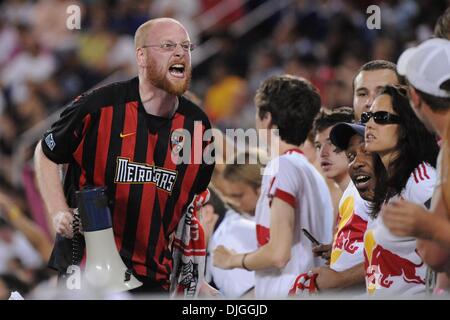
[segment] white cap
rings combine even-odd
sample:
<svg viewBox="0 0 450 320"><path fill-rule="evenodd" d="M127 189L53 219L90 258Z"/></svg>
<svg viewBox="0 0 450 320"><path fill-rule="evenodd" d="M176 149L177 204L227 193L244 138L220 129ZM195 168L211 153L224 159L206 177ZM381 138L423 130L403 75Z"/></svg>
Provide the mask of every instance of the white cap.
<svg viewBox="0 0 450 320"><path fill-rule="evenodd" d="M446 98L450 97L450 91L441 89L441 85L446 81L450 79L450 41L445 39L438 38L434 38L423 42L419 46L405 50L401 55L397 64L397 70L400 75L405 76L414 87L423 92L434 96Z"/></svg>

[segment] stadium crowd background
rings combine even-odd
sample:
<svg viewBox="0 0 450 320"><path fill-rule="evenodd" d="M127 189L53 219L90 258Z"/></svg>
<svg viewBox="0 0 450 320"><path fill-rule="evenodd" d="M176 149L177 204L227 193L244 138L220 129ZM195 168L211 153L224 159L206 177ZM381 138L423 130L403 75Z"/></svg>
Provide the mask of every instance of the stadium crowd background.
<svg viewBox="0 0 450 320"><path fill-rule="evenodd" d="M217 0L120 0L113 1L19 0L7 0L0 3L0 299L8 298L12 287L26 293L51 275L44 265L51 249L53 235L33 180L32 155L35 144L32 143L24 150L18 148L19 143L30 137L36 144L41 135L32 138L49 116L58 112L67 102L83 92L109 78L129 78L136 75L133 36L137 27L150 18L168 16L176 18L187 27L199 48L193 52L194 71L190 90L200 99L214 126L221 128L254 128L254 112L253 97L256 89L262 80L273 74L289 73L307 78L320 90L323 107L352 106L352 78L359 67L369 60L382 59L395 62L403 49L431 37L437 19L449 5L449 1L437 0L346 1L342 0L323 1ZM252 28L240 33L236 26L264 5L272 8L271 15ZM72 31L66 27L67 7L73 3L81 7L81 29ZM367 29L367 7L372 4L379 5L381 12L381 30ZM214 18L214 6L236 7L226 17ZM217 54L208 55L206 44L215 42ZM19 180L17 176L18 155L28 161L19 166ZM206 23L206 17L211 18L213 22ZM197 54L201 59L195 60Z"/></svg>

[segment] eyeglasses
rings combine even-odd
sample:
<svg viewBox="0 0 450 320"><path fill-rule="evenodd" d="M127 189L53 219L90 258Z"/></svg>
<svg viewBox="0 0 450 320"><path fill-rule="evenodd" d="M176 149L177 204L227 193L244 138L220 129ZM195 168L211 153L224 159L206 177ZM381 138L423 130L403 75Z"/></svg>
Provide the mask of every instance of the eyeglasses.
<svg viewBox="0 0 450 320"><path fill-rule="evenodd" d="M397 115L384 111L379 111L374 113L372 112L363 112L361 116L361 122L365 124L366 123L372 118L374 119L375 123L383 125L386 124L396 124L400 123L400 117Z"/></svg>
<svg viewBox="0 0 450 320"><path fill-rule="evenodd" d="M162 44L154 45L145 45L140 48L154 47L158 47L164 50L165 51L174 51L176 48L178 44L171 41L168 41L164 42L160 43ZM192 51L196 48L196 45L191 43L188 41L180 43L179 43L182 48L185 52Z"/></svg>

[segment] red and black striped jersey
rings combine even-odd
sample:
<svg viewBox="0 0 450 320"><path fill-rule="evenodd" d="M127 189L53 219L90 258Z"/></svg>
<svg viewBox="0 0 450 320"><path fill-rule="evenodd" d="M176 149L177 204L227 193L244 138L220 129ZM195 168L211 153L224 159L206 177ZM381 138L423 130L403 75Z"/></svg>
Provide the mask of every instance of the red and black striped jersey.
<svg viewBox="0 0 450 320"><path fill-rule="evenodd" d="M171 118L163 118L146 113L139 96L139 79L135 78L128 81L115 83L79 96L66 107L60 117L45 134L41 143L45 155L51 160L58 164L69 163L63 185L69 207L76 207L75 192L86 186L106 186L113 223L113 229L117 247L124 262L138 274L166 285L172 269L172 261L168 237L174 232L181 217L194 195L206 189L214 168L214 162L203 158L212 139L203 139L205 130L212 129L208 118L200 108L184 97L178 97L178 108ZM63 273L72 262L72 241L58 236L49 265ZM177 162L177 157L190 160Z"/></svg>

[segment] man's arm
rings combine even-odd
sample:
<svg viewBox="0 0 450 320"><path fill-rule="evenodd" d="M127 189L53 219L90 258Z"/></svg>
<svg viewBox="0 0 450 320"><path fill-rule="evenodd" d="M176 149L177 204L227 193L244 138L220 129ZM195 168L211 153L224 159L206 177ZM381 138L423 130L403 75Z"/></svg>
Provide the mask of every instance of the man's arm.
<svg viewBox="0 0 450 320"><path fill-rule="evenodd" d="M71 225L73 218L71 210L67 204L64 194L59 171L59 166L46 157L42 150L41 141L39 141L35 150L34 160L37 184L41 195L56 232L64 236L69 238L73 237L73 233Z"/></svg>
<svg viewBox="0 0 450 320"><path fill-rule="evenodd" d="M316 279L316 283L319 290L332 289L342 289L356 285L364 283L365 279L365 272L364 263L360 263L353 267L344 271L338 272L326 266L315 268L312 271L318 275Z"/></svg>
<svg viewBox="0 0 450 320"><path fill-rule="evenodd" d="M424 223L430 231L431 238L428 240L419 238L417 241L417 246L418 250L425 262L427 264L436 271L444 271L449 268L450 262L450 221L448 218L448 213L442 195L441 189L442 185L434 192L433 197L436 197L431 210L431 214L427 214L426 218L428 223Z"/></svg>
<svg viewBox="0 0 450 320"><path fill-rule="evenodd" d="M9 222L13 227L22 233L39 253L41 257L44 261L48 261L51 253L51 244L47 237L39 226L38 226L22 212L22 211L7 195L0 192L0 208L4 209L4 211Z"/></svg>
<svg viewBox="0 0 450 320"><path fill-rule="evenodd" d="M286 202L276 197L272 200L271 212L270 235L269 242L255 251L246 254L244 263L246 268L250 270L257 270L266 269L274 267L279 268L283 268L289 261L291 257L291 249L293 240L295 213L294 208ZM238 254L222 246L218 246L214 252L214 265L224 269L243 268L243 262L244 254Z"/></svg>
<svg viewBox="0 0 450 320"><path fill-rule="evenodd" d="M422 258L429 266L438 271L444 269L449 262L450 234L450 222L440 188L436 188L433 195L432 207L429 212L421 206L407 201L392 201L389 205L384 208L382 212L384 223L393 234L399 236L412 236L418 238L417 243L417 247Z"/></svg>

